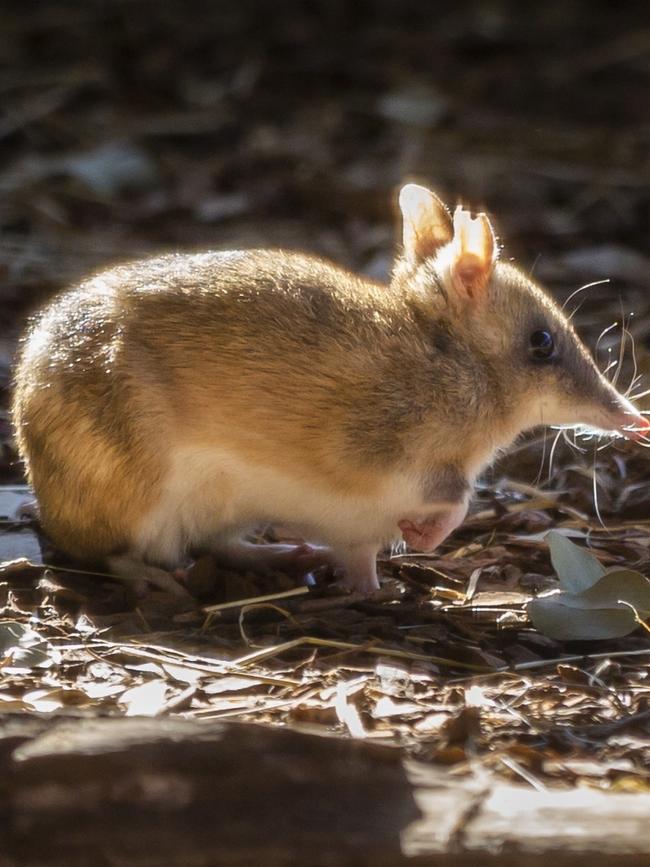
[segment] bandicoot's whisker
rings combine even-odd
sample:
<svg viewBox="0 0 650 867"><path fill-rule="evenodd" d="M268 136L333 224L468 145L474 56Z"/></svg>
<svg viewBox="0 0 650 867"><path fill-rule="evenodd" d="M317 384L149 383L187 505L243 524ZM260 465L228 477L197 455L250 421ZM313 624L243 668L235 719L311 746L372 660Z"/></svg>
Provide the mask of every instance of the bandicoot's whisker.
<svg viewBox="0 0 650 867"><path fill-rule="evenodd" d="M632 387L628 390L630 391L642 380L643 376L643 374L637 374L635 378L632 381Z"/></svg>
<svg viewBox="0 0 650 867"><path fill-rule="evenodd" d="M634 395L628 395L628 399L633 400L637 400L650 394L650 388L638 394Z"/></svg>
<svg viewBox="0 0 650 867"><path fill-rule="evenodd" d="M618 437L606 434L600 434L597 438L600 443L601 440L604 441L595 448L599 452L613 446Z"/></svg>
<svg viewBox="0 0 650 867"><path fill-rule="evenodd" d="M643 373L635 375L630 383L630 384L624 396L628 397L631 391L640 383L643 378Z"/></svg>
<svg viewBox="0 0 650 867"><path fill-rule="evenodd" d="M606 279L597 280L579 287L570 294L565 301L562 306L562 310L564 310L573 298L579 293L583 291L592 287L610 282L610 278L604 278Z"/></svg>
<svg viewBox="0 0 650 867"><path fill-rule="evenodd" d="M576 443L575 438L579 433L573 428L573 434L574 436L573 441L569 438L568 433L569 428L563 428L561 432L564 440L569 446L582 453L586 453L587 449L582 448ZM588 437L591 438L592 434L589 434Z"/></svg>
<svg viewBox="0 0 650 867"><path fill-rule="evenodd" d="M562 429L559 429L554 439L549 455L549 462L548 481L550 484L552 480L553 462L557 445L558 445L559 440L562 433Z"/></svg>
<svg viewBox="0 0 650 867"><path fill-rule="evenodd" d="M635 346L635 340L633 334L626 328L626 333L629 337L631 348L633 367L633 371L631 379L625 394L626 398L632 390L637 379L638 369ZM633 315L633 311L630 314L630 320Z"/></svg>
<svg viewBox="0 0 650 867"><path fill-rule="evenodd" d="M597 361L601 342L607 333L611 331L614 328L618 326L618 321L615 321L614 323L602 330L596 342L594 353L595 357ZM611 348L607 351L611 352Z"/></svg>
<svg viewBox="0 0 650 867"><path fill-rule="evenodd" d="M540 482L543 471L546 454L547 442L547 429L545 425L543 435L543 446L541 458L538 472L533 483L533 486L536 487L540 484ZM543 423L543 409L542 411L542 425Z"/></svg>
<svg viewBox="0 0 650 867"><path fill-rule="evenodd" d="M598 482L596 466L597 466L596 459L596 449L594 449L593 458L593 477L592 486L595 512L598 520L602 527L606 528L600 512L598 501Z"/></svg>
<svg viewBox="0 0 650 867"><path fill-rule="evenodd" d="M621 373L623 361L624 358L628 331L624 314L621 308L621 336L619 346L618 366L611 381L612 385L616 386Z"/></svg>
<svg viewBox="0 0 650 867"><path fill-rule="evenodd" d="M584 303L585 299L582 299L577 305L570 313L567 318L569 322L571 322L580 310Z"/></svg>

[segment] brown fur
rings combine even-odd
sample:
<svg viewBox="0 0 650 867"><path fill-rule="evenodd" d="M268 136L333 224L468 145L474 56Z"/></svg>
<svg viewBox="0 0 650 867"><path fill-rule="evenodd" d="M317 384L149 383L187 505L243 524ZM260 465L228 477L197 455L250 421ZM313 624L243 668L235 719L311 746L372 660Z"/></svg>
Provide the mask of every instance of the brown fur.
<svg viewBox="0 0 650 867"><path fill-rule="evenodd" d="M413 252L398 260L390 287L371 282L318 259L277 250L163 257L106 270L59 297L35 320L18 362L13 412L19 447L38 498L44 526L58 546L79 557L97 557L129 549L140 521L160 497L174 446L200 447L225 444L251 467L271 467L338 496L378 496L387 475L402 473L418 478L423 504L459 500L487 459L531 423L521 406L547 390L555 402L613 404L618 396L599 374L568 323L552 302L512 266L476 259L471 277L482 294L457 292L458 281L448 279L441 230L442 211L430 220L438 235L428 241L410 227L426 257ZM541 371L528 365L526 335L550 321L570 363ZM214 500L229 494L214 481Z"/></svg>

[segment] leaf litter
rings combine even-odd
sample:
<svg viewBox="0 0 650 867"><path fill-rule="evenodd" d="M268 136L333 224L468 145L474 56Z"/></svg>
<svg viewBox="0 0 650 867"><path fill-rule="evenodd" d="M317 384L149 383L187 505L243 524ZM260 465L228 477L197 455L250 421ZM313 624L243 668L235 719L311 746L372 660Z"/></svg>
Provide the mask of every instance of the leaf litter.
<svg viewBox="0 0 650 867"><path fill-rule="evenodd" d="M574 492L559 492L540 510L538 495L502 477L483 486L469 522L433 554L385 556L381 564L383 588L371 598L343 591L334 575L320 574L316 586L297 587L287 575L220 572L213 561L200 563L201 579L193 606L156 591L139 600L110 578L17 562L0 574L0 711L75 716L112 715L238 720L392 744L423 761L443 764L456 774L474 774L477 761L501 776L535 786L588 785L625 791L650 790L650 640L636 618L648 613L647 577L630 566L647 564L650 523L617 515L615 525L602 527L594 517L579 520L564 511ZM619 613L626 594L634 606L621 608L632 620L618 636L610 629L601 637L592 615ZM549 599L564 599L565 619L547 629L535 606ZM628 448L616 457L634 462L634 453ZM278 539L271 528L263 538Z"/></svg>

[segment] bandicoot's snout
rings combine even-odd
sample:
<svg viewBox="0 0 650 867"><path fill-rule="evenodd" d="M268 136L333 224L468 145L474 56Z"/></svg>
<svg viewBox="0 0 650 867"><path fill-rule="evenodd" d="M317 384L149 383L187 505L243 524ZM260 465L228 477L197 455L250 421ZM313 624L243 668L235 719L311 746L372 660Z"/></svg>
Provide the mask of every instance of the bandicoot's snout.
<svg viewBox="0 0 650 867"><path fill-rule="evenodd" d="M594 429L610 434L615 434L637 442L650 435L650 422L629 399L618 391L615 386L598 368L595 362L573 331L566 328L562 363L558 365L556 385L562 396L556 406L562 419L559 424L573 427Z"/></svg>
<svg viewBox="0 0 650 867"><path fill-rule="evenodd" d="M637 409L629 400L618 393L610 383L606 383L606 389L605 400L594 404L584 412L583 424L608 432L614 432L632 441L640 441L650 434L650 420L640 413Z"/></svg>
<svg viewBox="0 0 650 867"><path fill-rule="evenodd" d="M630 440L639 441L645 437L650 431L650 421L625 397L618 392L611 383L606 381L607 400L609 404L606 423L598 425L606 430L612 430Z"/></svg>
<svg viewBox="0 0 650 867"><path fill-rule="evenodd" d="M629 405L617 414L617 416L614 420L615 423L613 429L631 441L639 442L650 434L650 420L636 410L632 404L627 401L624 402Z"/></svg>

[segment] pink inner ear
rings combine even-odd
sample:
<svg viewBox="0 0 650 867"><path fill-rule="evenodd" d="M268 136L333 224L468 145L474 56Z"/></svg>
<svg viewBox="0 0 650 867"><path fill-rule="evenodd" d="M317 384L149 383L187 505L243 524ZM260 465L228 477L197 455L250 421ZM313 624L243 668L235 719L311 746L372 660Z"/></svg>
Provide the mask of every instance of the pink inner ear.
<svg viewBox="0 0 650 867"><path fill-rule="evenodd" d="M469 297L474 298L485 287L489 274L489 268L486 268L486 263L480 259L480 257L472 253L463 253L457 261L454 268L454 276L457 283L457 287L466 293Z"/></svg>
<svg viewBox="0 0 650 867"><path fill-rule="evenodd" d="M436 250L440 245L438 241L428 225L421 224L418 228L411 231L408 246L412 253L420 259L426 258L434 254Z"/></svg>

